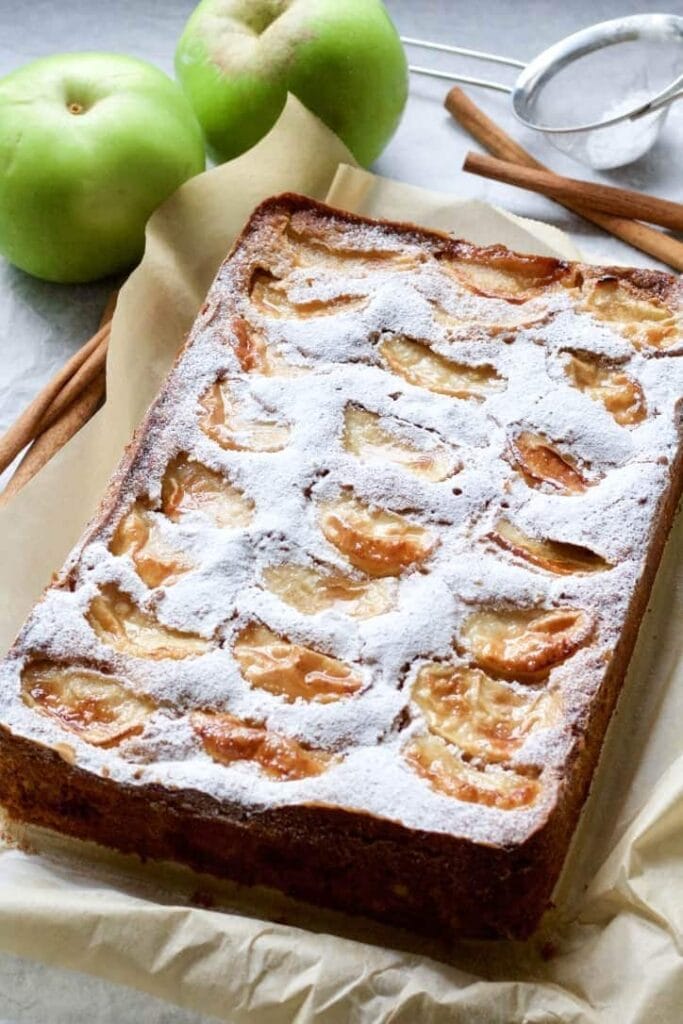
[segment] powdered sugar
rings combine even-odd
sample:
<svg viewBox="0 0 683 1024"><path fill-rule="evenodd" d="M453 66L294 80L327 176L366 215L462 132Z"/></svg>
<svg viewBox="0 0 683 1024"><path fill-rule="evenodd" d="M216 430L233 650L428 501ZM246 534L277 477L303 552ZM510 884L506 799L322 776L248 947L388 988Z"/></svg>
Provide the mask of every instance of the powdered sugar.
<svg viewBox="0 0 683 1024"><path fill-rule="evenodd" d="M619 331L579 309L570 289L548 286L519 303L466 288L430 248L385 228L336 224L334 243L342 248L382 252L387 258L341 265L290 267L283 239L261 220L219 275L187 348L149 420L146 434L111 508L70 559L69 587L50 587L0 670L0 717L12 730L49 745L69 740L82 767L133 784L157 781L256 808L311 801L347 806L404 822L405 826L501 843L523 840L551 808L573 733L604 678L605 659L619 637L665 492L677 443L676 407L683 391L683 359L635 351ZM409 698L419 667L431 659L454 660L462 623L475 608L488 605L530 608L559 606L584 609L594 626L591 642L553 670L545 686L562 694L562 723L532 732L510 761L542 770L542 795L529 809L507 811L446 797L417 775L401 755L409 736L424 732L424 720ZM370 619L353 618L336 606L310 615L284 602L264 584L264 569L284 564L320 564L361 579L320 528L326 504L350 492L370 508L388 509L427 531L434 547L424 566L407 568L398 580L390 609ZM219 529L200 510L184 514L178 523L156 515L161 537L193 566L171 585L148 590L129 555L115 557L108 548L115 526L136 497L158 504L166 465L181 451L225 476L254 504L249 524ZM108 670L159 705L142 734L109 751L92 747L22 702L19 676L27 657L37 655ZM359 692L329 704L294 700L249 685L231 651L241 629L253 622L350 665L360 681ZM192 709L224 710L339 755L325 773L295 782L273 782L252 763L217 764L204 752L188 721ZM111 582L163 625L207 639L211 648L198 658L147 660L118 652L98 638L85 617L93 597ZM504 387L481 401L435 393L390 371L379 350L380 340L396 335L412 339L464 367L493 366ZM346 409L351 405L376 413L384 430L426 452L441 447L452 456L452 474L436 483L388 460L360 460L342 445ZM565 371L566 353L587 352L619 363L644 391L649 415L636 427L620 427L601 403L573 387ZM290 432L281 451L223 449L201 428L203 395L224 376L244 418L277 422ZM520 429L541 433L580 464L589 486L575 496L529 487L513 466L509 447ZM609 561L611 568L597 574L553 575L492 544L490 535L502 517L533 537L580 545ZM255 265L285 274L287 303L319 303L316 315L283 315L250 303L247 285ZM244 372L235 352L234 316L246 317L273 353L298 372ZM333 307L338 296L361 300Z"/></svg>

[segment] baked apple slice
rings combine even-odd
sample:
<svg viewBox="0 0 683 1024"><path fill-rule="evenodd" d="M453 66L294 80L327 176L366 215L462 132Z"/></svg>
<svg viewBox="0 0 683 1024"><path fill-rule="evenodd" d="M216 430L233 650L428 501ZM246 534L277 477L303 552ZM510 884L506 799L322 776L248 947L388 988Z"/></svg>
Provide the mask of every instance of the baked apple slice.
<svg viewBox="0 0 683 1024"><path fill-rule="evenodd" d="M132 693L124 681L82 666L58 664L45 659L28 662L21 675L22 699L26 705L54 719L62 726L90 744L103 747L115 746L125 739L143 732L146 720L156 707L149 699Z"/></svg>
<svg viewBox="0 0 683 1024"><path fill-rule="evenodd" d="M433 351L426 345L401 336L383 339L378 348L379 354L389 368L411 384L440 394L463 399L483 400L487 395L505 389L505 381L491 365L470 366L450 360Z"/></svg>
<svg viewBox="0 0 683 1024"><path fill-rule="evenodd" d="M233 394L229 381L223 380L213 384L203 396L199 403L203 413L200 419L200 427L209 438L226 450L242 450L260 452L272 452L282 450L288 442L290 430L289 425L275 419L254 417L247 412L244 406Z"/></svg>
<svg viewBox="0 0 683 1024"><path fill-rule="evenodd" d="M148 587L153 588L163 585L171 585L194 567L188 557L173 551L162 537L158 522L153 513L138 500L120 521L109 545L110 552L116 556L130 556L140 577Z"/></svg>
<svg viewBox="0 0 683 1024"><path fill-rule="evenodd" d="M521 694L506 683L494 678L475 668L437 663L431 663L420 670L412 690L412 698L424 715L430 732L453 744L466 755L489 762L505 761L511 757L532 731L554 725L559 719L560 703L558 694L545 690L538 692L531 690Z"/></svg>
<svg viewBox="0 0 683 1024"><path fill-rule="evenodd" d="M292 366L272 349L266 343L263 332L243 317L234 317L231 323L232 333L230 343L242 370L247 373L255 373L267 376L295 376L307 371L304 367Z"/></svg>
<svg viewBox="0 0 683 1024"><path fill-rule="evenodd" d="M288 243L288 253L294 266L299 268L313 266L351 275L363 274L377 267L390 267L397 270L412 270L424 262L425 256L418 251L413 253L396 250L349 247L348 240L340 233L337 238L331 237L327 229L325 235L316 236L311 230L299 229L290 221L286 229L285 236Z"/></svg>
<svg viewBox="0 0 683 1024"><path fill-rule="evenodd" d="M303 319L319 316L328 316L357 309L365 305L368 301L365 296L340 295L327 299L313 299L301 302L294 302L290 300L284 283L269 271L259 267L252 277L250 288L250 300L255 309L266 317L284 319Z"/></svg>
<svg viewBox="0 0 683 1024"><path fill-rule="evenodd" d="M521 304L538 295L560 279L566 271L566 266L554 258L530 254L520 254L508 251L502 247L491 247L479 257L447 258L440 264L469 290L484 297L502 299L510 303Z"/></svg>
<svg viewBox="0 0 683 1024"><path fill-rule="evenodd" d="M210 641L194 634L180 631L161 625L156 618L140 609L129 596L112 583L102 588L99 594L92 600L86 615L87 621L102 642L120 652L133 657L159 659L180 659L203 654L212 648Z"/></svg>
<svg viewBox="0 0 683 1024"><path fill-rule="evenodd" d="M397 576L411 565L423 562L432 552L436 545L436 540L427 529L412 522L399 514L369 507L350 495L342 495L337 499L322 506L320 524L325 538L332 544L357 568L373 577Z"/></svg>
<svg viewBox="0 0 683 1024"><path fill-rule="evenodd" d="M162 482L162 508L165 515L174 522L180 522L184 513L194 511L203 513L214 525L223 528L248 526L253 518L254 503L249 499L225 477L183 454L168 464Z"/></svg>
<svg viewBox="0 0 683 1024"><path fill-rule="evenodd" d="M307 647L284 640L263 625L252 623L243 629L235 641L233 653L240 666L243 676L250 685L284 697L289 703L298 699L327 703L356 693L361 688L361 680L345 663Z"/></svg>
<svg viewBox="0 0 683 1024"><path fill-rule="evenodd" d="M496 302L487 302L483 308L458 312L456 306L454 310L448 310L441 304L432 300L434 320L455 340L471 341L474 335L482 333L489 337L512 336L520 330L544 323L552 314L545 303L539 299L525 304L517 305L500 300Z"/></svg>
<svg viewBox="0 0 683 1024"><path fill-rule="evenodd" d="M386 429L380 416L350 403L345 409L343 439L344 448L364 461L371 462L393 462L418 476L433 482L443 481L456 472L460 467L451 450L444 444L438 443L420 448Z"/></svg>
<svg viewBox="0 0 683 1024"><path fill-rule="evenodd" d="M541 540L528 536L506 519L500 519L489 536L498 546L527 561L549 572L562 575L569 574L583 574L604 571L611 568L610 564L598 555L583 546L552 540Z"/></svg>
<svg viewBox="0 0 683 1024"><path fill-rule="evenodd" d="M271 369L268 349L264 337L263 332L255 327L242 317L234 317L230 324L232 332L231 346L243 371L249 373L271 374Z"/></svg>
<svg viewBox="0 0 683 1024"><path fill-rule="evenodd" d="M583 300L579 308L583 308L600 320L613 324L620 333L638 349L646 348L665 349L671 346L680 336L676 318L668 306L631 282L616 276L606 275L584 281L582 288Z"/></svg>
<svg viewBox="0 0 683 1024"><path fill-rule="evenodd" d="M566 372L573 385L592 399L601 403L619 425L630 426L638 424L645 418L647 411L643 392L639 383L621 371L603 365L599 362L582 356L572 355L566 365Z"/></svg>
<svg viewBox="0 0 683 1024"><path fill-rule="evenodd" d="M541 784L537 777L525 775L515 770L494 765L480 768L463 760L451 746L436 736L426 736L414 740L407 746L404 755L409 765L439 793L469 803L473 803L508 811L530 806L537 798L541 790Z"/></svg>
<svg viewBox="0 0 683 1024"><path fill-rule="evenodd" d="M590 484L569 458L561 454L557 449L544 435L527 431L517 434L511 445L513 463L529 486L537 488L547 484L562 494L581 494Z"/></svg>
<svg viewBox="0 0 683 1024"><path fill-rule="evenodd" d="M590 639L594 628L593 619L584 610L567 607L552 609L487 609L471 614L465 622L460 633L460 643L465 652L470 655L479 667L498 676L523 681L534 681L544 678L552 669L566 660Z"/></svg>
<svg viewBox="0 0 683 1024"><path fill-rule="evenodd" d="M250 724L228 713L196 712L190 717L192 726L210 757L222 765L246 761L257 764L264 774L278 781L295 781L318 775L325 771L331 760L330 755L321 751L308 749L296 740L270 730L261 724Z"/></svg>
<svg viewBox="0 0 683 1024"><path fill-rule="evenodd" d="M325 570L292 564L284 564L263 569L263 579L267 588L282 600L305 614L314 614L330 609L337 609L355 618L367 618L382 614L390 610L395 600L396 585L394 580L384 579L356 580L335 570Z"/></svg>

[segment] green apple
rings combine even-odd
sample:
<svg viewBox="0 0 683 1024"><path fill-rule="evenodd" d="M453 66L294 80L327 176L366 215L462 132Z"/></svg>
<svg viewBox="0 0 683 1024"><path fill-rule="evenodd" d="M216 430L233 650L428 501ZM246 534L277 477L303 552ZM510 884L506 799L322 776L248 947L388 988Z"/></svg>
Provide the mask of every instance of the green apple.
<svg viewBox="0 0 683 1024"><path fill-rule="evenodd" d="M92 53L73 53L36 60L0 80L0 252L13 264L38 277L57 282L84 282L126 269L139 259L144 249L144 226L153 210L187 178L204 170L205 158L201 128L181 88L160 70L140 60L115 55Z"/></svg>
<svg viewBox="0 0 683 1024"><path fill-rule="evenodd" d="M345 143L360 163L367 166L378 156L397 127L407 96L407 65L401 42L380 0L203 0L191 15L176 50L176 72L203 127L211 153L220 161L232 158L255 144L275 123L284 106L288 90L326 123Z"/></svg>

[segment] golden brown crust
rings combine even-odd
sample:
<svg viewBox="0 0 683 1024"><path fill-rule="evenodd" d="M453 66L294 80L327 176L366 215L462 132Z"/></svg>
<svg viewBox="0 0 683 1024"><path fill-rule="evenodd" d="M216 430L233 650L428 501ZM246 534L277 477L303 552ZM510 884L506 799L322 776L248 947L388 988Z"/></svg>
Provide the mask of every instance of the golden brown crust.
<svg viewBox="0 0 683 1024"><path fill-rule="evenodd" d="M312 802L259 809L216 799L196 789L149 784L126 785L87 771L48 746L28 740L0 723L0 775L8 811L15 817L146 857L177 860L249 884L269 884L311 902L371 916L425 932L523 938L531 933L548 904L599 757L604 735L621 687L683 483L683 456L679 453L653 527L645 564L632 595L625 621L598 692L574 726L575 734L554 802L527 837L518 843L477 841L457 835L417 829L363 811ZM671 276L656 271L579 267L561 260L512 254L502 246L478 247L414 225L381 223L381 228L404 245L416 245L435 259L497 268L518 276L520 293L508 301L519 305L549 286L559 285L580 294L589 286L621 282L636 299L656 304L671 302L679 286ZM75 584L78 554L92 538L114 532L122 509L130 503L131 478L155 464L153 433L173 409L174 390L167 382L135 433L101 503L56 585L67 590ZM343 246L353 227L377 229L378 222L333 210L303 197L287 194L264 201L254 212L230 254L239 253L261 226L286 218L293 231L320 243ZM259 340L247 336L241 321L233 331L236 355L245 373L263 364ZM192 334L173 364L177 369L193 339L215 314L211 293ZM235 288L248 289L254 265L247 261L234 269ZM275 741L252 730L246 739L264 757ZM472 287L480 295L497 297L487 282ZM285 753L288 766L297 752L290 741ZM20 645L9 656L20 657ZM562 657L575 651L570 644Z"/></svg>
<svg viewBox="0 0 683 1024"><path fill-rule="evenodd" d="M400 825L370 815L319 805L286 807L248 814L241 808L218 803L196 791L173 791L161 786L124 787L68 764L58 753L4 732L0 744L0 776L3 780L4 804L10 816L145 858L181 861L191 867L251 885L269 885L310 903L372 917L422 933L451 937L457 933L477 937L524 937L532 931L545 908L564 856L563 838L572 822L565 805L557 808L544 828L523 844L507 849L431 833L406 832Z"/></svg>

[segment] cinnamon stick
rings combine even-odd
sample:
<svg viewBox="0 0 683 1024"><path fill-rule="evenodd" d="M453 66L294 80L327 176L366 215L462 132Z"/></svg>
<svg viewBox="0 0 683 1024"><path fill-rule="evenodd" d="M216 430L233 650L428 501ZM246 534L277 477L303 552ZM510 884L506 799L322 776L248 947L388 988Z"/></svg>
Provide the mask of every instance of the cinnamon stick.
<svg viewBox="0 0 683 1024"><path fill-rule="evenodd" d="M108 322L98 333L100 337L99 343L85 360L51 403L41 418L36 428L36 437L41 434L58 419L71 404L100 373L105 367L111 327Z"/></svg>
<svg viewBox="0 0 683 1024"><path fill-rule="evenodd" d="M0 439L0 472L4 471L19 453L36 435L41 419L62 389L88 358L101 342L104 328L99 331L77 351L38 394L15 422Z"/></svg>
<svg viewBox="0 0 683 1024"><path fill-rule="evenodd" d="M98 331L94 337L99 337L99 344L88 356L47 409L36 429L36 437L53 423L106 364L107 355L112 321L118 299L118 288L109 295L100 319Z"/></svg>
<svg viewBox="0 0 683 1024"><path fill-rule="evenodd" d="M463 165L463 170L489 179L495 180L541 194L560 201L566 200L583 204L595 210L659 225L677 231L683 231L683 205L635 191L558 175L552 172L539 170L474 152L468 152Z"/></svg>
<svg viewBox="0 0 683 1024"><path fill-rule="evenodd" d="M73 437L90 418L97 408L105 393L105 374L103 368L64 413L33 443L24 456L0 497L0 506L4 505L15 494Z"/></svg>
<svg viewBox="0 0 683 1024"><path fill-rule="evenodd" d="M59 417L69 406L77 396L94 378L105 363L111 321L119 292L114 291L110 296L103 312L98 330L66 363L38 394L15 422L0 439L0 473L4 471L19 453L24 448Z"/></svg>
<svg viewBox="0 0 683 1024"><path fill-rule="evenodd" d="M597 225L614 236L679 271L683 270L683 244L657 230L639 222L596 211L579 202L563 200L561 205ZM454 119L495 156L514 163L544 171L549 170L500 128L468 97L457 86L446 95L445 106Z"/></svg>

